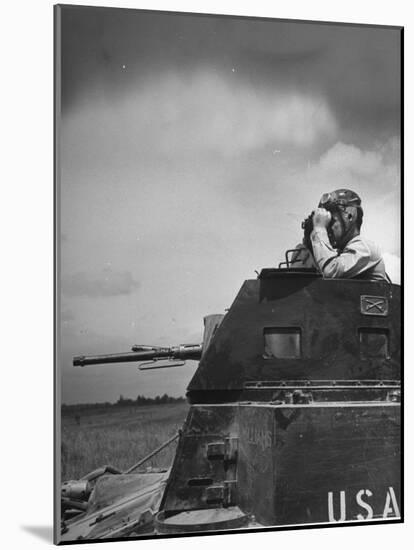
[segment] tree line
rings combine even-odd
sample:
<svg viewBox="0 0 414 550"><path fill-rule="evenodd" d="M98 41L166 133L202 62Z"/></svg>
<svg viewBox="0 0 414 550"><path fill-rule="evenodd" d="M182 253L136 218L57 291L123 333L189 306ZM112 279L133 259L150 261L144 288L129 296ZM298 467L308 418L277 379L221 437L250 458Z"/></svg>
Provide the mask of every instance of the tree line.
<svg viewBox="0 0 414 550"><path fill-rule="evenodd" d="M130 406L137 406L160 405L184 402L187 400L183 397L173 397L163 393L162 397L158 395L154 398L138 395L136 399L126 398L121 394L119 398L115 403L105 402L78 404L62 404L61 408L62 414L70 414L93 409L106 409Z"/></svg>

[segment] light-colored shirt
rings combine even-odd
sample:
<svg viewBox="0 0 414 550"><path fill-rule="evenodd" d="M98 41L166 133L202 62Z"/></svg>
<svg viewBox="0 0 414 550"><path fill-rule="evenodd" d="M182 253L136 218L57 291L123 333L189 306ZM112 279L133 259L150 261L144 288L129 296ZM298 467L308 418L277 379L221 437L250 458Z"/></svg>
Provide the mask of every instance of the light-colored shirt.
<svg viewBox="0 0 414 550"><path fill-rule="evenodd" d="M314 257L318 268L325 278L352 278L356 277L373 281L387 280L385 269L385 265L379 248L376 244L363 238L359 234L348 242L343 251L339 252L333 248L330 243L326 229L318 227L313 230L311 237Z"/></svg>

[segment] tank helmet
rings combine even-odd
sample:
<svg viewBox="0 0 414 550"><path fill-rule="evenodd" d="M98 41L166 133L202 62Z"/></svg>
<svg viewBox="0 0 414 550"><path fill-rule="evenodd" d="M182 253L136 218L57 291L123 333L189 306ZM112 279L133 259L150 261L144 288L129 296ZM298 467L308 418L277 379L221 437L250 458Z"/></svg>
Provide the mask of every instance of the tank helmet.
<svg viewBox="0 0 414 550"><path fill-rule="evenodd" d="M327 206L352 207L361 207L361 200L358 194L351 190L345 189L339 189L329 193L324 193L321 198L319 203L319 207L325 208Z"/></svg>
<svg viewBox="0 0 414 550"><path fill-rule="evenodd" d="M343 249L354 233L355 228L359 229L362 222L363 211L361 205L361 199L358 194L351 190L347 189L339 189L332 192L323 194L319 203L319 207L327 209L333 213L336 212L339 214L339 219L341 228L328 230L328 234L332 244L336 248Z"/></svg>

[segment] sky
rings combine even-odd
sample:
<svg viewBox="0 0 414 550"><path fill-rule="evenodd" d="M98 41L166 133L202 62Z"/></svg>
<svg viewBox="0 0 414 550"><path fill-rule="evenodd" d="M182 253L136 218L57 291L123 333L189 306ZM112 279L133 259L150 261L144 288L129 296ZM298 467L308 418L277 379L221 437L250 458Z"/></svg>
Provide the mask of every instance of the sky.
<svg viewBox="0 0 414 550"><path fill-rule="evenodd" d="M302 238L301 221L316 207L322 193L345 187L361 195L364 212L363 234L380 245L391 280L399 285L400 245L400 32L396 28L325 24L68 6L62 8L61 47L61 113L59 129L60 187L60 290L62 401L66 403L114 401L120 396L183 395L196 367L195 361L176 369L139 372L134 364L72 368L73 355L125 352L134 344L167 345L202 342L203 316L226 311L244 280L256 277L255 270L279 265L286 249L294 247Z"/></svg>

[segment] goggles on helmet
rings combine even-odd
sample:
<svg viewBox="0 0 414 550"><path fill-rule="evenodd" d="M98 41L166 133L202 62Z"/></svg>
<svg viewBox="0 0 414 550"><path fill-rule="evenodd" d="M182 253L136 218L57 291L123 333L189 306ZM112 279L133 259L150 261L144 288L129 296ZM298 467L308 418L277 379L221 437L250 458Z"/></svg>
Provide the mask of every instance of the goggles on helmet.
<svg viewBox="0 0 414 550"><path fill-rule="evenodd" d="M332 192L323 194L320 200L319 206L325 208L334 207L338 207L342 210L349 206L354 206L359 207L361 202L359 197L355 193L344 190L340 190Z"/></svg>

